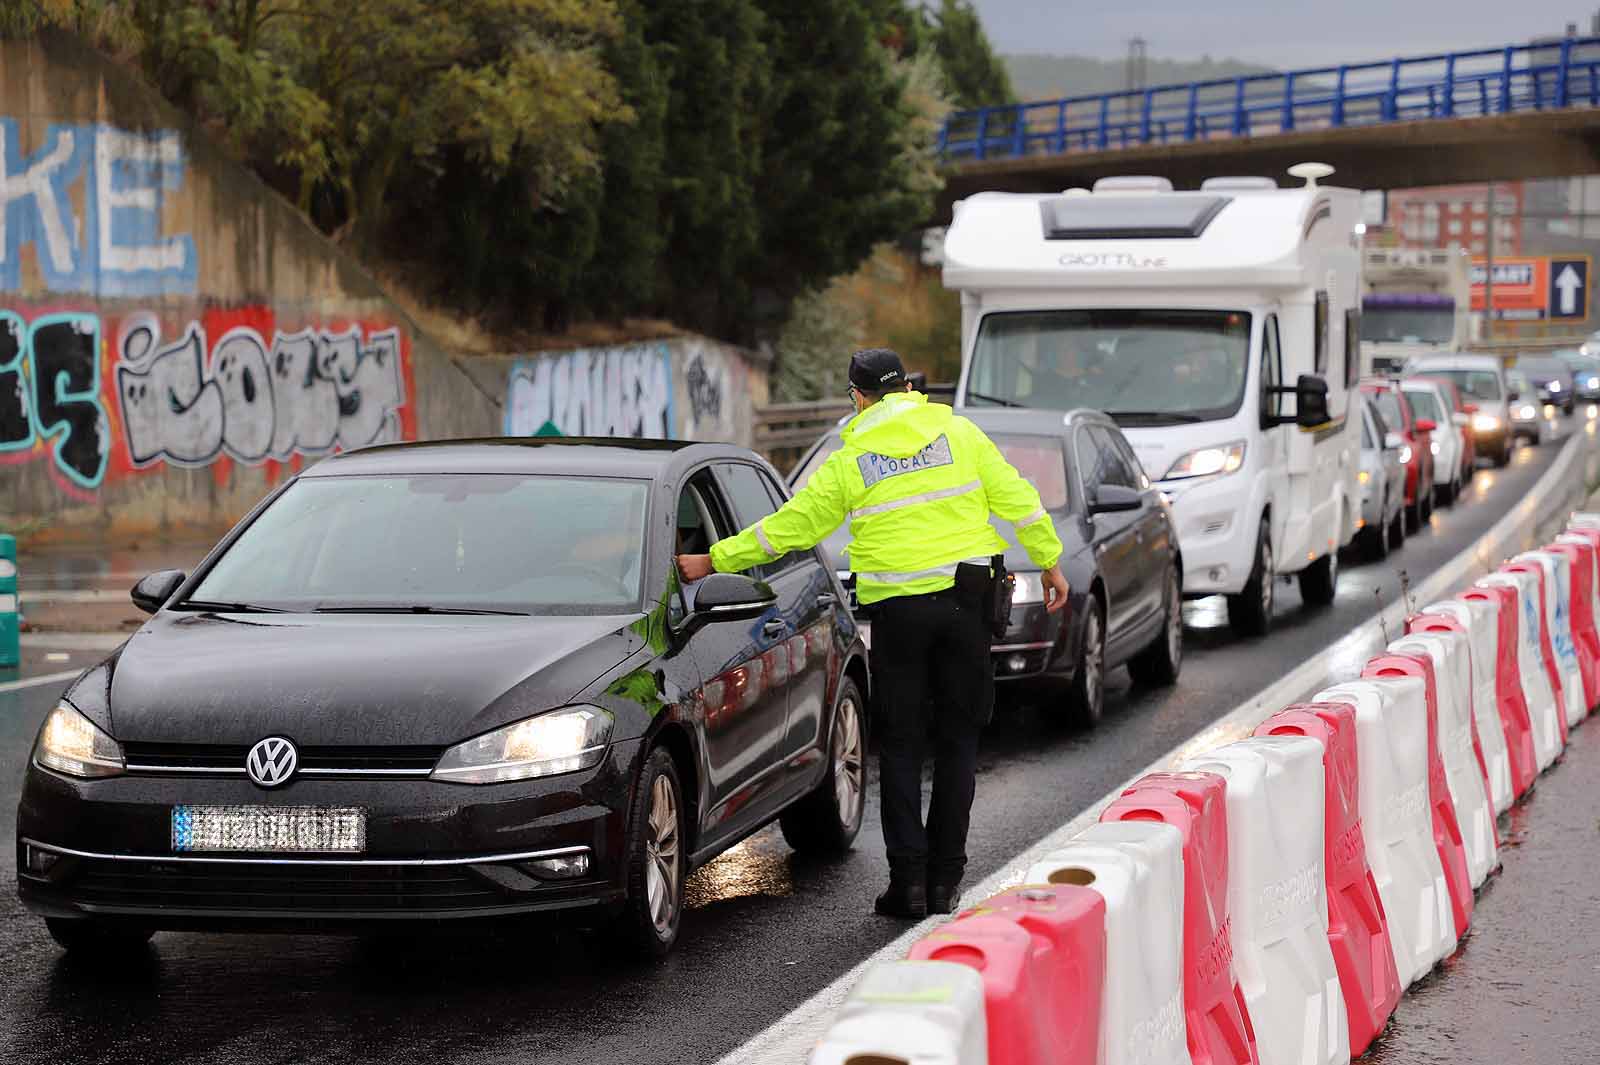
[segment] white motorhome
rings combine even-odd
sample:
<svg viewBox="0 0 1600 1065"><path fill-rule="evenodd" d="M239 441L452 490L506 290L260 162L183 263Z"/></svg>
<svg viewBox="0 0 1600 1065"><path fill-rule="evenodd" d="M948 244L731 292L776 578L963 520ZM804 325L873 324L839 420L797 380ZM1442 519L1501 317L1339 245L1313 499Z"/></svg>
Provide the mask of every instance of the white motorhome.
<svg viewBox="0 0 1600 1065"><path fill-rule="evenodd" d="M1297 574L1303 599L1321 604L1333 599L1339 549L1351 542L1359 515L1359 418L1349 417L1359 374L1360 263L1355 227L1361 215L1357 191L1316 185L1332 168L1304 163L1290 171L1305 184L1281 190L1268 178L1215 178L1196 191L1176 191L1162 178L1113 178L1060 194L980 193L957 203L945 246L944 283L962 294L962 361L956 405L1103 409L1116 420L1177 514L1186 596L1227 594L1230 621L1240 632L1259 633L1270 627L1275 577Z"/></svg>

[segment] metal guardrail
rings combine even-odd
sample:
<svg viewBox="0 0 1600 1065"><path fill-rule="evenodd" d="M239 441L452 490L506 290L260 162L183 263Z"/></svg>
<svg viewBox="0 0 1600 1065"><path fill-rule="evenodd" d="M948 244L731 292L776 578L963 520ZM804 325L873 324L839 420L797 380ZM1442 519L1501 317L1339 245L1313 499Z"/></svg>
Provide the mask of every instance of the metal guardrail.
<svg viewBox="0 0 1600 1065"><path fill-rule="evenodd" d="M1249 76L955 112L946 118L936 146L941 158L952 163L1114 149L1409 121L1588 107L1600 105L1600 36Z"/></svg>
<svg viewBox="0 0 1600 1065"><path fill-rule="evenodd" d="M808 448L820 436L835 425L841 417L852 412L854 404L847 398L842 397L805 402L773 404L757 408L754 415L754 448L769 455L775 450Z"/></svg>

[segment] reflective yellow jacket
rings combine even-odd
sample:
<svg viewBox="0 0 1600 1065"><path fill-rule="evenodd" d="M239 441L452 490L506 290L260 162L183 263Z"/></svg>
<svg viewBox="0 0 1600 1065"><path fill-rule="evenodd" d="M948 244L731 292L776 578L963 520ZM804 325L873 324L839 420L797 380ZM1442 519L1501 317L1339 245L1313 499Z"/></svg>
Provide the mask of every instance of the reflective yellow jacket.
<svg viewBox="0 0 1600 1065"><path fill-rule="evenodd" d="M894 392L852 419L842 432L843 446L823 463L794 497L772 515L712 547L712 563L718 572L738 572L790 552L814 547L848 519L852 538L848 559L857 577L857 596L864 606L893 596L926 594L952 587L957 564L967 561L985 563L1008 546L989 523L990 512L1013 524L1022 547L1042 570L1058 563L1062 545L1035 487L1021 477L981 429L943 404L930 404L923 394Z"/></svg>

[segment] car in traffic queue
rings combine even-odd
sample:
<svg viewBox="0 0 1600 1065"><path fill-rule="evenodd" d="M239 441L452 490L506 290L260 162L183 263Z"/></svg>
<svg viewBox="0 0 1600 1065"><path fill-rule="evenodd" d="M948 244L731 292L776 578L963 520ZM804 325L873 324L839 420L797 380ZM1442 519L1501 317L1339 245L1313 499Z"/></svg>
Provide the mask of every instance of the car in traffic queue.
<svg viewBox="0 0 1600 1065"><path fill-rule="evenodd" d="M1510 368L1505 371L1506 376L1508 401L1513 437L1537 446L1553 431L1552 423L1556 408L1544 402L1539 392L1520 369Z"/></svg>
<svg viewBox="0 0 1600 1065"><path fill-rule="evenodd" d="M1368 557L1375 560L1383 558L1403 544L1405 537L1405 491L1406 469L1401 459L1405 441L1388 427L1372 396L1363 394L1359 403L1359 416L1361 420L1361 469L1358 479L1361 486L1361 526L1356 540Z"/></svg>
<svg viewBox="0 0 1600 1065"><path fill-rule="evenodd" d="M1437 385L1418 378L1402 378L1399 383L1402 392L1412 410L1416 424L1420 428L1427 422L1429 438L1427 445L1433 456L1433 493L1435 505L1452 505L1460 491L1461 480L1460 463L1461 440L1457 429L1451 422L1451 413L1441 388Z"/></svg>
<svg viewBox="0 0 1600 1065"><path fill-rule="evenodd" d="M1443 398L1450 432L1457 441L1458 462L1457 466L1459 475L1457 498L1461 487L1470 482L1475 475L1477 455L1476 440L1471 427L1471 418L1478 410L1475 404L1469 404L1451 379L1433 375L1413 375L1412 379L1435 385Z"/></svg>
<svg viewBox="0 0 1600 1065"><path fill-rule="evenodd" d="M1070 588L1067 610L1048 615L1041 576L1020 546L1006 551L1006 566L1016 577L1009 627L991 648L997 682L1039 690L1080 723L1092 724L1103 716L1105 674L1125 664L1136 682L1153 685L1174 683L1182 666L1182 561L1170 507L1151 483L1115 422L1101 412L962 408L961 413L989 435L1008 462L1036 487L1063 543L1061 566ZM837 428L819 440L791 474L790 485L798 489L843 442ZM838 570L847 571L850 533L844 526L822 545ZM1004 536L1008 525L996 518L991 521Z"/></svg>
<svg viewBox="0 0 1600 1065"><path fill-rule="evenodd" d="M787 497L774 470L753 452L730 445L545 438L386 445L327 457L260 503L190 574L164 570L141 579L132 597L151 617L121 647L70 685L39 731L22 788L17 824L19 896L68 950L140 944L156 929L316 930L560 911L647 956L663 955L677 939L688 872L775 819L796 849L834 853L850 847L861 823L867 719L865 649L833 573L815 552L793 552L746 575L716 574L684 587L673 561L769 514Z"/></svg>
<svg viewBox="0 0 1600 1065"><path fill-rule="evenodd" d="M1542 355L1526 354L1518 357L1515 364L1536 391L1540 403L1552 405L1569 415L1574 411L1577 399L1574 375L1570 367L1560 359Z"/></svg>
<svg viewBox="0 0 1600 1065"><path fill-rule="evenodd" d="M1600 402L1600 357L1584 354L1581 349L1564 349L1553 352L1553 357L1564 363L1572 373L1574 382L1574 393L1578 401L1591 403Z"/></svg>
<svg viewBox="0 0 1600 1065"><path fill-rule="evenodd" d="M1407 532L1415 532L1428 522L1433 510L1434 458L1431 447L1432 422L1417 417L1395 378L1370 378L1361 380L1360 390L1372 398L1389 429L1401 438L1399 458L1406 471L1404 494Z"/></svg>
<svg viewBox="0 0 1600 1065"><path fill-rule="evenodd" d="M1464 400L1463 409L1469 416L1469 425L1475 453L1487 457L1499 468L1508 464L1514 441L1511 406L1505 368L1498 356L1458 353L1415 357L1405 365L1405 374L1448 380L1454 384Z"/></svg>

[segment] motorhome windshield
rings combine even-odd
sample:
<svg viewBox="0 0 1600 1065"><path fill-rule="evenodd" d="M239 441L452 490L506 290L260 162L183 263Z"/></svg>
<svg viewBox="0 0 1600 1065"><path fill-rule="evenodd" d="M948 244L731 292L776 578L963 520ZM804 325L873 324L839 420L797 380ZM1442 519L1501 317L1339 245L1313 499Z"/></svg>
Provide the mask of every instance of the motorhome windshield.
<svg viewBox="0 0 1600 1065"><path fill-rule="evenodd" d="M1380 307L1367 303L1362 310L1361 339L1370 342L1399 342L1448 344L1454 339L1455 313L1452 305L1428 307Z"/></svg>
<svg viewBox="0 0 1600 1065"><path fill-rule="evenodd" d="M981 322L963 400L970 406L994 405L1069 410L1082 407L1105 411L1124 425L1159 425L1222 419L1237 413L1245 393L1252 317L1246 312L1136 308L989 313Z"/></svg>

